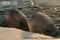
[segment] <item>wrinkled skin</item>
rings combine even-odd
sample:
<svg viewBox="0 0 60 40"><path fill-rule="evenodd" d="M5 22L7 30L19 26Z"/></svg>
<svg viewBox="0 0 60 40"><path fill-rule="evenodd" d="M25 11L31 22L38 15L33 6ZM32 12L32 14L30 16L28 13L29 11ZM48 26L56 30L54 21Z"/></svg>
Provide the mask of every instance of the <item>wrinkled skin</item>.
<svg viewBox="0 0 60 40"><path fill-rule="evenodd" d="M57 33L57 28L55 27L54 22L48 15L40 13L41 12L35 12L37 13L33 14L32 18L28 25L29 25L29 28L30 32L38 33L47 35L52 36L56 35L55 34L56 31Z"/></svg>

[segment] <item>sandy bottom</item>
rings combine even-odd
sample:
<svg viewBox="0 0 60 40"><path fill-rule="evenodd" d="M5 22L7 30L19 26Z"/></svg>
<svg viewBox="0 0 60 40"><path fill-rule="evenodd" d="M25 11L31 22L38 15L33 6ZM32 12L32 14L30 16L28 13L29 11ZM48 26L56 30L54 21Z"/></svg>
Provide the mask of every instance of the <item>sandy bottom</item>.
<svg viewBox="0 0 60 40"><path fill-rule="evenodd" d="M53 39L53 37L51 37L41 34L34 33L23 31L18 29L12 28L4 28L0 27L0 40L14 40L27 39Z"/></svg>

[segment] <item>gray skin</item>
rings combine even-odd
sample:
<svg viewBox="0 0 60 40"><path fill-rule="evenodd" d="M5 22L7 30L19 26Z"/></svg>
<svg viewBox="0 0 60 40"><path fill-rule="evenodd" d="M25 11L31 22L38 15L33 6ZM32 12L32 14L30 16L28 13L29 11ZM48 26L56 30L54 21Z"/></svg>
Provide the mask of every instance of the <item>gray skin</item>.
<svg viewBox="0 0 60 40"><path fill-rule="evenodd" d="M41 12L35 12L37 13L33 14L32 18L28 25L29 25L29 28L30 32L38 33L47 35L52 36L54 36L57 31L57 29L55 25L54 26L54 22L48 15L40 13Z"/></svg>

